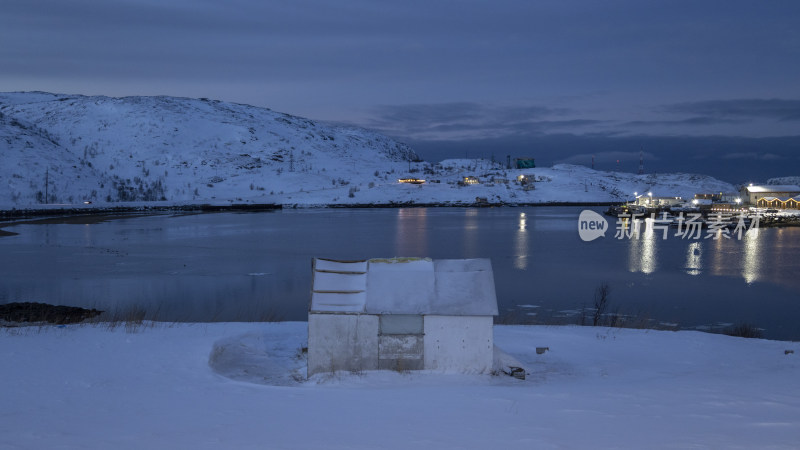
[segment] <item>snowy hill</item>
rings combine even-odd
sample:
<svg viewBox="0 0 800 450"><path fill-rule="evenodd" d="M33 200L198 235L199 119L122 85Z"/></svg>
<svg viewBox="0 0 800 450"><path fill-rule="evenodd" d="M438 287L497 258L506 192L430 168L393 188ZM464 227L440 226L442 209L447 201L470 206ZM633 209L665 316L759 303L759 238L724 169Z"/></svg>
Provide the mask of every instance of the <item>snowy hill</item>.
<svg viewBox="0 0 800 450"><path fill-rule="evenodd" d="M782 177L772 178L767 181L766 185L800 185L800 176L788 176L786 177Z"/></svg>
<svg viewBox="0 0 800 450"><path fill-rule="evenodd" d="M391 170L393 166L416 156L407 146L366 130L328 126L261 108L215 101L162 97L140 97L118 98L71 96L36 93L0 94L0 139L5 141L0 179L8 188L0 200L2 204L26 205L40 203L45 192L45 177L49 170L48 203L143 201L198 202L212 199L261 198L286 186L302 185L309 189L328 187L361 171Z"/></svg>
<svg viewBox="0 0 800 450"><path fill-rule="evenodd" d="M511 170L485 160L448 160L434 164L421 161L408 146L368 130L329 125L252 106L210 100L166 97L93 97L40 93L0 93L0 209L38 208L46 204L79 205L88 200L95 206L153 202L170 205L208 203L293 204L297 205L419 203L473 203L479 197L495 203L614 202L630 199L633 192L653 191L654 195L691 197L695 192L733 191L732 185L706 176L685 174L640 175L596 171L580 166L559 165L552 168ZM425 185L401 184L397 179L408 176L428 179ZM465 186L458 183L466 176L475 176L480 183ZM526 187L516 181L521 173L534 182Z"/></svg>

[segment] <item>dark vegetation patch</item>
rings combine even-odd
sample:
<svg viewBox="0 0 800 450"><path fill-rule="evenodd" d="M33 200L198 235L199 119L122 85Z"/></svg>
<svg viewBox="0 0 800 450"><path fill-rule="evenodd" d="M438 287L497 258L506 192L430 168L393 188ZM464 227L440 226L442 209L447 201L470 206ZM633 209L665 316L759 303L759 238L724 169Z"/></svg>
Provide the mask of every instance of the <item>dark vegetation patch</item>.
<svg viewBox="0 0 800 450"><path fill-rule="evenodd" d="M738 337L749 338L754 338L758 339L763 338L763 333L761 329L751 324L747 323L741 323L736 325L723 330L722 329L722 334Z"/></svg>
<svg viewBox="0 0 800 450"><path fill-rule="evenodd" d="M104 311L99 311L95 309L87 309L78 307L53 305L43 303L27 302L17 302L0 305L0 322L18 323L33 322L44 322L56 324L62 324L79 323L85 320L99 315Z"/></svg>

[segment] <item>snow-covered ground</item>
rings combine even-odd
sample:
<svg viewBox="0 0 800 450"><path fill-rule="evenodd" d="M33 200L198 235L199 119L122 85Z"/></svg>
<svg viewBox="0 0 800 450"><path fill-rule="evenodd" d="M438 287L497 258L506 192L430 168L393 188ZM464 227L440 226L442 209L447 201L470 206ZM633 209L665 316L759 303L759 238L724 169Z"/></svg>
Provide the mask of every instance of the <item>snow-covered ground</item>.
<svg viewBox="0 0 800 450"><path fill-rule="evenodd" d="M478 197L492 203L619 202L632 199L634 192L690 198L696 193L731 192L735 188L728 183L700 174L637 174L597 171L582 166L560 165L551 168L509 169L487 160L459 159L423 163L409 146L369 130L325 124L263 108L204 99L164 97L94 97L30 92L0 94L0 210L16 208L41 208L47 204L83 206L84 200L96 207L147 203L164 205L245 203L297 205L301 206L406 203L474 203ZM402 184L397 181L405 176L426 179L425 185ZM462 187L457 183L468 176L477 177L481 183ZM524 174L534 181L527 190L516 178Z"/></svg>
<svg viewBox="0 0 800 450"><path fill-rule="evenodd" d="M492 375L383 372L320 374L305 382L301 348L306 344L306 323L267 323L157 324L131 332L122 327L111 330L102 325L29 327L0 329L0 448L326 448L330 449L431 448L676 448L711 449L796 448L800 439L800 343L754 340L686 331L672 332L582 327L495 326L495 344L529 367L527 380ZM536 354L536 347L550 347L544 354Z"/></svg>

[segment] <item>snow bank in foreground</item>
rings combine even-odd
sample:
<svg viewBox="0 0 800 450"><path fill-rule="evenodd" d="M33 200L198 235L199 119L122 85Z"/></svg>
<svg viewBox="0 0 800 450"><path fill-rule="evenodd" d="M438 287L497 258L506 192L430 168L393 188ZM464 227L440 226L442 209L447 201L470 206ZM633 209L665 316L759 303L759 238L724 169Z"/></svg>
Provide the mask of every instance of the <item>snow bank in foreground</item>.
<svg viewBox="0 0 800 450"><path fill-rule="evenodd" d="M380 372L319 376L304 382L301 346L305 345L307 323L218 323L158 325L131 333L92 326L0 329L0 378L4 383L1 393L0 447L54 448L600 448L795 448L800 439L800 392L795 385L800 373L800 345L796 343L745 339L694 332L666 332L579 327L495 326L495 344L530 368L527 380L491 376ZM535 347L550 347L548 352L537 356Z"/></svg>

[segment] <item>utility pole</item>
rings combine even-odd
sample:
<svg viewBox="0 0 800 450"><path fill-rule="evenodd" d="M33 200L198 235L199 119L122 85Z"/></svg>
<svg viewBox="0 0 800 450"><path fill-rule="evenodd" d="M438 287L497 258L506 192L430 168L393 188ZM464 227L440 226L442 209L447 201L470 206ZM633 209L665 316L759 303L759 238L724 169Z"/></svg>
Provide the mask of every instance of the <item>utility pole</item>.
<svg viewBox="0 0 800 450"><path fill-rule="evenodd" d="M640 175L644 173L643 162L643 152L640 151L640 158L638 174L640 174Z"/></svg>
<svg viewBox="0 0 800 450"><path fill-rule="evenodd" d="M594 171L595 167L595 157L593 154L592 157L591 167Z"/></svg>
<svg viewBox="0 0 800 450"><path fill-rule="evenodd" d="M294 160L293 151L290 150L290 165L289 170L290 172L294 172Z"/></svg>
<svg viewBox="0 0 800 450"><path fill-rule="evenodd" d="M49 168L47 168L46 171L46 176L45 197L44 202L45 204L49 203Z"/></svg>

